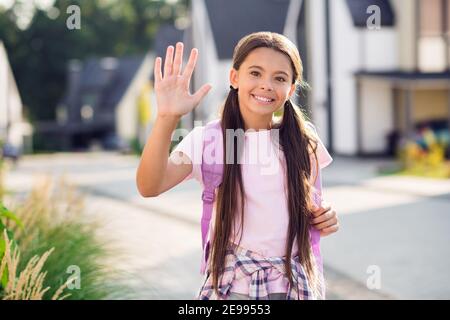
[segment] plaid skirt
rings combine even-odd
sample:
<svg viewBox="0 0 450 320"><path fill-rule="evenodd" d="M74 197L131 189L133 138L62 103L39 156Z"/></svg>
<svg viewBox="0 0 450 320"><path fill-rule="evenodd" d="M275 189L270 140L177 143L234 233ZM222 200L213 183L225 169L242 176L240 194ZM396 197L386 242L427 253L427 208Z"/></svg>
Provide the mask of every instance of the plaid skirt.
<svg viewBox="0 0 450 320"><path fill-rule="evenodd" d="M249 300L268 300L272 292L269 292L268 279L267 273L272 268L276 268L284 275L286 275L284 264L286 258L282 257L264 257L257 253L233 244L226 250L225 265L225 269L221 277L219 277L219 290L220 295L218 296L212 286L212 276L208 267L203 285L199 291L197 299L204 300L227 300L231 292L233 280L245 277L250 277ZM311 300L321 298L314 296L308 282L305 271L299 262L298 256L291 258L291 270L293 277L294 286L288 285L286 289L286 300Z"/></svg>

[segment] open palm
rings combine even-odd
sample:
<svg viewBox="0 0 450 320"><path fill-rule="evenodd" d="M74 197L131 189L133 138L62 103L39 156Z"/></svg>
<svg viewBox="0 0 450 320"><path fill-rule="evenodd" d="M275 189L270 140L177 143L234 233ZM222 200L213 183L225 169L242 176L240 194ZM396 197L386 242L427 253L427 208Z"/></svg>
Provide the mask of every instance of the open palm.
<svg viewBox="0 0 450 320"><path fill-rule="evenodd" d="M179 42L176 46L175 58L173 57L174 51L174 46L167 47L164 69L164 77L161 70L162 58L156 57L154 70L155 86L154 84L156 95L159 115L183 116L193 110L200 102L203 97L212 89L210 85L203 85L195 94L190 94L189 89L190 80L194 70L198 54L198 50L195 48L191 50L189 60L183 72L181 73L183 52L183 43Z"/></svg>

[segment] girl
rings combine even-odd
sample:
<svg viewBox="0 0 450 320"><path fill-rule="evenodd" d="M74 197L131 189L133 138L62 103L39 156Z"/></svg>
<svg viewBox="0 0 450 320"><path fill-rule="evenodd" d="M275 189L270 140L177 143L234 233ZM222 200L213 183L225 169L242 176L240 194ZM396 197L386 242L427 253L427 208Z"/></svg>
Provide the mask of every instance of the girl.
<svg viewBox="0 0 450 320"><path fill-rule="evenodd" d="M317 171L313 168L322 168L333 161L319 138L304 119L302 113L290 100L298 86L302 84L302 62L298 51L294 44L283 35L269 32L257 32L249 35L240 40L234 50L232 67L230 71L230 91L223 108L220 120L222 129L245 130L243 148L233 156L233 161L224 163L222 183L218 187L214 213L211 223L211 251L204 283L199 292L198 299L310 299L323 298L323 282L311 249L309 229L311 223L323 237L339 230L336 212L325 204L315 208L312 202L312 187ZM171 135L181 117L195 108L212 87L208 84L202 86L193 96L189 92L189 84L195 65L198 53L197 48L192 50L185 71L181 72L183 44L177 42L175 56L172 45L167 48L163 77L161 70L162 59L158 57L155 62L155 90L157 98L158 114L154 127L144 149L137 173L137 188L144 197L156 196L170 189L182 181L193 177L201 182L202 136L204 127L197 127L186 136L167 159ZM246 150L252 152L256 139L268 141L270 162L278 164L280 169L262 174L262 163L248 163L239 161ZM279 109L283 114L280 120L273 116ZM224 147L229 138L224 134Z"/></svg>

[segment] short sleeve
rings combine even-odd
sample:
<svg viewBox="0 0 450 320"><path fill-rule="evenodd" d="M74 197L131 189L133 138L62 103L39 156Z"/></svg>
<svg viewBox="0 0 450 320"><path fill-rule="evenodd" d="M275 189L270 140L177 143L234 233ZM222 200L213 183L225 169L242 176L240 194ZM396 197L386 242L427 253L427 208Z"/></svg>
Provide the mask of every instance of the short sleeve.
<svg viewBox="0 0 450 320"><path fill-rule="evenodd" d="M316 150L317 158L319 163L320 169L322 169L328 166L333 160L333 159L324 145L317 132L313 124L309 122L307 122L308 125L313 133L314 137L315 137L318 144L317 147L317 152Z"/></svg>
<svg viewBox="0 0 450 320"><path fill-rule="evenodd" d="M203 140L204 126L198 126L189 132L175 148L170 155L171 160L176 158L174 157L178 157L177 152L181 152L185 155L191 160L193 168L191 173L184 179L187 180L194 178L201 183L202 183L201 165L202 161L203 144Z"/></svg>

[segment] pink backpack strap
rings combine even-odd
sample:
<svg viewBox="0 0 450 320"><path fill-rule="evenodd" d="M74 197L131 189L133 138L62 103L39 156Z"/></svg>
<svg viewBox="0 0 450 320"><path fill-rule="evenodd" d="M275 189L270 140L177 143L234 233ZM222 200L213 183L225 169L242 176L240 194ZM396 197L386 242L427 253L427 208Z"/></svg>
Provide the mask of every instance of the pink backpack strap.
<svg viewBox="0 0 450 320"><path fill-rule="evenodd" d="M210 242L209 231L215 197L215 191L222 181L223 173L223 138L221 124L220 120L214 120L206 125L203 138L202 162L201 166L202 178L204 187L202 195L203 207L201 222L202 240L202 249L201 274L205 274L207 262L209 257ZM320 272L324 272L320 250L320 231L311 226L310 231L311 246ZM322 199L322 187L320 169L316 170L314 162L313 167L313 174L317 173L314 186L313 200L316 206L320 206ZM317 135L315 128L311 123L307 122L307 126Z"/></svg>
<svg viewBox="0 0 450 320"><path fill-rule="evenodd" d="M316 259L316 262L320 271L323 272L323 264L321 255L320 250L320 231L312 226L310 228L310 236L313 253ZM314 186L313 200L316 206L320 206L322 201L322 185L321 181L320 168L319 168Z"/></svg>
<svg viewBox="0 0 450 320"><path fill-rule="evenodd" d="M321 256L320 247L320 231L310 225L310 238L312 250L315 258L317 266L321 275L323 275L323 261ZM322 190L321 169L316 167L316 162L313 160L312 165L313 171L312 169L313 178L315 178L314 188L313 193L313 201L316 206L320 206L322 202L323 198L322 194ZM309 122L306 122L307 127L309 127L314 133L317 137L317 132L313 124ZM325 292L323 292L323 297L325 296ZM317 177L315 176L317 173Z"/></svg>
<svg viewBox="0 0 450 320"><path fill-rule="evenodd" d="M320 249L320 231L310 225L310 239L312 251L315 258L320 277L323 283L323 262ZM317 175L314 186L313 200L316 206L320 206L322 199L322 187L320 169L316 170L316 166L314 163L313 168L313 173L317 171ZM326 286L322 284L322 291L321 293L322 299L325 299L326 291Z"/></svg>
<svg viewBox="0 0 450 320"><path fill-rule="evenodd" d="M201 274L205 274L210 248L209 230L215 198L215 191L222 181L223 169L223 138L221 124L220 120L215 120L206 125L203 138L203 146L201 170L203 183L204 187L202 195L203 207L201 222L202 240L202 249Z"/></svg>

